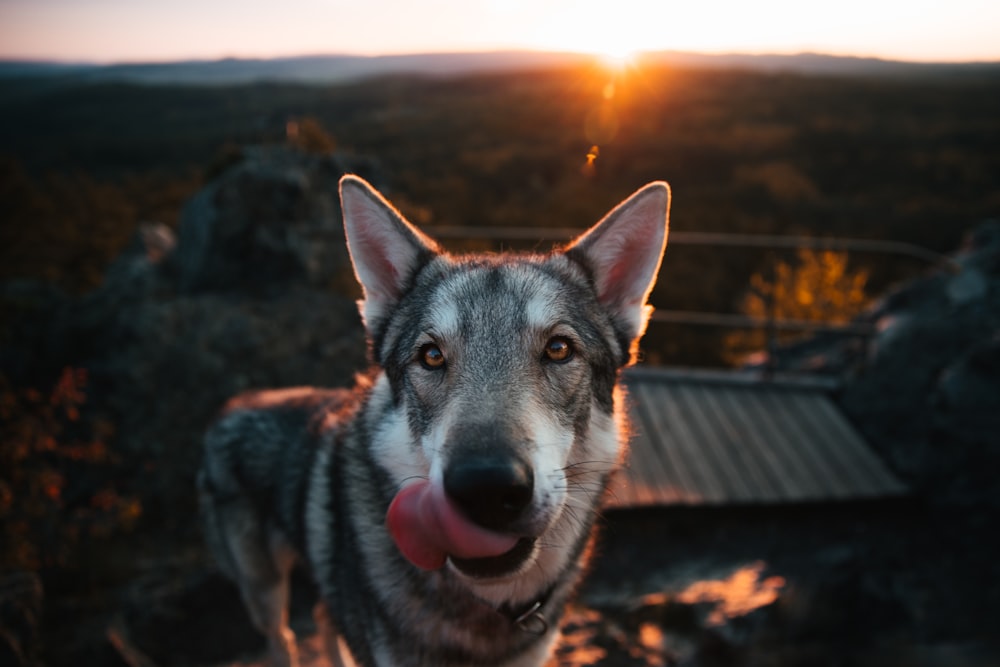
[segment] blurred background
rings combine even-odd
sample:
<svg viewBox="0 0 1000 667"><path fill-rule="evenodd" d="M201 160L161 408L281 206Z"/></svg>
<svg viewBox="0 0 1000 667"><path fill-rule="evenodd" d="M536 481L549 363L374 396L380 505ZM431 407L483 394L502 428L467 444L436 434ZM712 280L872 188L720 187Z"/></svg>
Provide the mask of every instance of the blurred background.
<svg viewBox="0 0 1000 667"><path fill-rule="evenodd" d="M592 224L621 199L652 179L672 186L671 240L652 300L657 309L628 382L636 434L630 467L610 497L593 573L570 612L555 665L988 665L1000 662L995 631L1000 592L996 478L1000 456L1000 5L972 0L938 3L642 2L430 2L302 0L283 2L2 0L0 21L0 663L16 665L254 665L263 643L250 627L234 590L216 574L201 545L193 484L202 432L227 397L249 388L302 385L347 386L367 361L335 189L342 173L359 173L386 194L407 217L454 251L545 251ZM308 660L315 664L310 587L302 580L293 617Z"/></svg>

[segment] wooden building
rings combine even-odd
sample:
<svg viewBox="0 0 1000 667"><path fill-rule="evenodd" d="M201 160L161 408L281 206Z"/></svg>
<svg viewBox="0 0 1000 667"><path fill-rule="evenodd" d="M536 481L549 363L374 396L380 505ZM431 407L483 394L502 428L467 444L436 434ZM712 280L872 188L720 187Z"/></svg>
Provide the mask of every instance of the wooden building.
<svg viewBox="0 0 1000 667"><path fill-rule="evenodd" d="M907 490L864 441L831 399L829 382L797 378L764 381L756 377L734 373L636 367L626 373L634 435L628 465L614 487L608 508L627 508L684 504L770 504L882 498L903 495Z"/></svg>

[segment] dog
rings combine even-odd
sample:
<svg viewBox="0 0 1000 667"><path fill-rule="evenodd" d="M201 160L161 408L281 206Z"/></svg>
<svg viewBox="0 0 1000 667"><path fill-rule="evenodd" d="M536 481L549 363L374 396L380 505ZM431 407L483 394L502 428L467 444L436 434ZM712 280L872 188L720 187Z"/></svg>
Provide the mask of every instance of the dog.
<svg viewBox="0 0 1000 667"><path fill-rule="evenodd" d="M339 184L347 247L363 294L359 304L373 363L353 390L291 389L253 392L233 398L206 433L198 487L207 540L223 572L236 582L255 626L267 637L270 664L293 667L297 662L295 638L288 625L289 572L302 559L317 583L326 618L328 650L335 665L436 667L543 666L553 650L562 613L585 568L603 496L626 454L628 429L620 371L633 362L652 307L647 305L666 244L671 191L665 182L653 182L631 195L575 241L550 253L450 255L411 224L366 181L349 174Z"/></svg>

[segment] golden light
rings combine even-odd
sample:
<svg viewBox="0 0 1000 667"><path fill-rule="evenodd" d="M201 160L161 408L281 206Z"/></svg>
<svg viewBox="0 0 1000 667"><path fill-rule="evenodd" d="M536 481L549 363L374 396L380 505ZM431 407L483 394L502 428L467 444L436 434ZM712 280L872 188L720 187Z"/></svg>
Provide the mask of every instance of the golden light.
<svg viewBox="0 0 1000 667"><path fill-rule="evenodd" d="M619 47L608 45L595 53L605 67L613 71L621 71L629 67L634 65L637 59L638 52L627 45Z"/></svg>
<svg viewBox="0 0 1000 667"><path fill-rule="evenodd" d="M774 576L762 579L761 575L766 566L762 561L735 570L726 580L707 580L695 582L676 596L677 600L685 604L711 603L716 606L707 618L707 623L714 626L723 625L728 619L745 615L757 609L771 604L777 600L786 583L782 577Z"/></svg>
<svg viewBox="0 0 1000 667"><path fill-rule="evenodd" d="M571 3L565 2L547 3L542 0L539 14L533 23L527 40L535 48L589 54L596 56L602 65L612 70L621 70L633 64L637 53L649 42L648 27L641 24L642 13L636 13L615 3L599 2L595 0L582 0Z"/></svg>

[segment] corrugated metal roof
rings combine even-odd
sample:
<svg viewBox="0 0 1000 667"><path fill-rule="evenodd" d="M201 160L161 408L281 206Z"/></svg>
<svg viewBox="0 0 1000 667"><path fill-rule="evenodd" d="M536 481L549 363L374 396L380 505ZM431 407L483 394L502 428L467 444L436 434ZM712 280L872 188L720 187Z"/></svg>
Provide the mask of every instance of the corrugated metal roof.
<svg viewBox="0 0 1000 667"><path fill-rule="evenodd" d="M609 507L636 507L672 504L764 504L888 497L906 493L905 487L884 465L831 400L823 383L800 383L747 381L747 376L716 373L711 374L635 368L625 376L630 396L633 431L631 454L624 475L619 476Z"/></svg>

